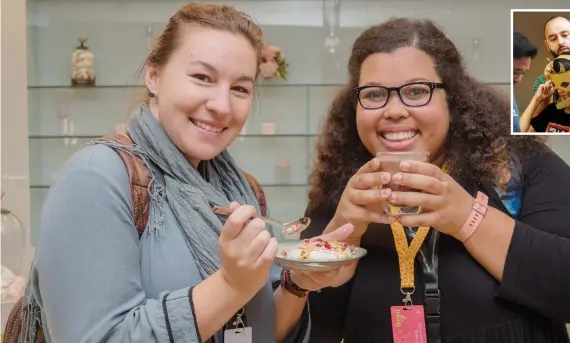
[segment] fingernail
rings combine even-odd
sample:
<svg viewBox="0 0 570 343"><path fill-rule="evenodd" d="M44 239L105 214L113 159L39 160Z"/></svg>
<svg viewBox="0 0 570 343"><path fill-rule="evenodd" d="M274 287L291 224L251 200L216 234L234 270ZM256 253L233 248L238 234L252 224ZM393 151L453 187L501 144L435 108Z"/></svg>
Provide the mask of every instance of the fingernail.
<svg viewBox="0 0 570 343"><path fill-rule="evenodd" d="M389 196L391 192L391 189L385 188L387 189L382 189L381 191L381 195L385 196Z"/></svg>
<svg viewBox="0 0 570 343"><path fill-rule="evenodd" d="M373 169L376 169L378 166L378 160L379 159L375 158L373 159L372 159L370 163L370 167Z"/></svg>
<svg viewBox="0 0 570 343"><path fill-rule="evenodd" d="M393 201L397 200L395 199L397 198L395 193L392 193L389 198L389 200Z"/></svg>
<svg viewBox="0 0 570 343"><path fill-rule="evenodd" d="M385 184L389 182L390 180L390 174L388 173L383 173L385 172L381 173L381 180L383 184Z"/></svg>
<svg viewBox="0 0 570 343"><path fill-rule="evenodd" d="M395 183L400 183L402 181L403 177L401 173L398 173L394 175L393 174L392 181Z"/></svg>
<svg viewBox="0 0 570 343"><path fill-rule="evenodd" d="M406 161L402 161L404 162L401 162L400 167L404 171L409 169L410 167L410 163Z"/></svg>

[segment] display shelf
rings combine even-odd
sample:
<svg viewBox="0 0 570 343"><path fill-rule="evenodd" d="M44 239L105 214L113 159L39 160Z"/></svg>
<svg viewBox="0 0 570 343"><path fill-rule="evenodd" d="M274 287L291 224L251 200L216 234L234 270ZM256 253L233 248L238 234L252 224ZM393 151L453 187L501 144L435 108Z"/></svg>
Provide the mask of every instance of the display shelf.
<svg viewBox="0 0 570 343"><path fill-rule="evenodd" d="M74 91L77 90L91 90L101 88L122 89L126 88L131 90L131 88L145 90L146 86L141 84L128 84L124 85L106 85L84 86L51 85L30 85L26 88L29 90L36 89L53 89ZM257 88L291 87L342 87L346 85L345 83L321 83L317 84L313 83L289 83L285 81L260 81L254 86ZM506 82L483 82L489 85L496 85L501 86L510 84Z"/></svg>
<svg viewBox="0 0 570 343"><path fill-rule="evenodd" d="M84 86L56 85L30 85L26 88L29 90L36 89L53 89L74 91L77 90L88 90L101 88L122 89L126 88L131 90L131 88L145 90L146 86L142 84L127 84L123 85L117 84L110 84L106 85ZM292 87L333 87L344 86L344 84L336 83L290 83L285 80L273 81L265 81L261 80L256 83L256 88Z"/></svg>
<svg viewBox="0 0 570 343"><path fill-rule="evenodd" d="M346 67L354 40L366 27L393 16L429 17L440 23L465 58L465 63L476 78L508 93L510 89L510 52L495 35L506 24L499 19L501 11L488 9L507 5L487 4L481 9L455 2L445 12L419 1L405 2L391 2L384 7L368 1L343 2L341 26L336 31L340 44L333 55L323 47L324 39L327 33L323 25L322 3L312 1L225 1L254 16L261 25L267 42L282 49L289 64L287 80L260 80L256 88L250 117L240 135L229 149L240 167L254 175L265 188L275 217L284 219L300 216L305 207L306 187L314 153L313 149L326 114L335 96L347 83ZM73 1L44 0L30 2L28 8L28 90L30 165L30 179L34 216L40 210L43 197L61 167L70 156L92 139L123 130L130 114L138 102L146 97L146 90L139 71L149 53L153 39L163 29L167 19L182 3L174 1ZM96 87L70 87L70 59L80 37L89 38L86 44L95 55ZM492 24L481 28L481 20ZM489 20L489 15L498 20Z"/></svg>
<svg viewBox="0 0 570 343"><path fill-rule="evenodd" d="M136 105L145 95L144 88L140 87L56 87L40 88L29 88L28 95L29 121L29 133L31 137L56 136L99 136L115 131L123 125ZM340 89L340 85L313 84L309 85L276 85L268 87L263 86L256 89L250 117L242 134L260 135L264 133L264 123L275 123L275 135L294 135L315 134L320 132L320 124L332 99Z"/></svg>
<svg viewBox="0 0 570 343"><path fill-rule="evenodd" d="M28 28L28 84L36 86L68 86L70 82L70 58L80 36L89 38L86 44L95 55L94 64L97 85L111 85L142 84L139 72L150 50L153 39L161 32L168 17L182 3L148 4L106 6L98 2L77 4L70 3L63 6L31 6L29 10L31 19ZM284 52L289 64L287 84L341 84L347 81L346 67L353 42L368 24L362 21L361 26L341 26L336 31L339 41L335 55L324 49L324 39L327 33L322 26L322 16L317 13L306 13L311 17L318 18L319 24L314 26L294 22L298 16L281 19L277 22L262 24L265 39L268 43L279 46ZM503 19L483 28L478 23L482 20L488 22L489 11L484 9L463 11L473 25L466 25L464 17L460 22L454 16L438 10L431 9L422 14L407 12L410 17L437 17L463 55L467 66L478 79L488 82L501 82L510 80L510 50L505 48L503 41L495 39L497 30L506 28ZM402 12L397 9L398 5L393 4L389 7L368 5L361 9L355 7L349 10L354 18L368 18L376 23L392 15L401 16ZM291 12L297 11L300 1L286 5L283 1L281 10ZM382 13L377 17L371 18L370 13ZM274 20L280 16L276 14L267 19ZM241 0L240 6L250 2ZM164 19L156 20L163 15Z"/></svg>
<svg viewBox="0 0 570 343"><path fill-rule="evenodd" d="M290 138L311 137L315 137L319 135L315 134L241 134L237 136L240 138ZM27 138L34 139L94 139L99 138L106 135L104 132L99 135L32 135Z"/></svg>
<svg viewBox="0 0 570 343"><path fill-rule="evenodd" d="M239 137L228 149L240 167L253 175L263 184L306 184L308 176L310 153L316 137L309 136L291 137L282 137L274 136L269 139L265 137ZM30 153L30 185L49 185L55 180L60 169L72 155L91 141L91 139L67 137L58 139L30 139L29 149ZM288 164L289 168L282 168L278 165L284 161Z"/></svg>
<svg viewBox="0 0 570 343"><path fill-rule="evenodd" d="M117 87L76 87L54 88L31 88L28 95L29 121L29 136L34 137L57 137L61 136L92 137L101 136L115 131L126 122L129 114L144 95L143 88ZM334 97L342 87L341 85L299 85L277 85L270 87L259 87L256 92L251 115L243 131L244 135L262 135L263 123L275 123L275 135L295 135L318 134L324 117ZM494 87L510 93L510 83L487 83Z"/></svg>

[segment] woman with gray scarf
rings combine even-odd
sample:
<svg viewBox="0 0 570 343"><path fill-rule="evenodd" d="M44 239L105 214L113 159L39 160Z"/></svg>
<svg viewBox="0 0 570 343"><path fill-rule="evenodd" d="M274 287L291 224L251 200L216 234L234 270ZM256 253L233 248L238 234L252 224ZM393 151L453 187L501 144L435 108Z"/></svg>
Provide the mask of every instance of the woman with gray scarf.
<svg viewBox="0 0 570 343"><path fill-rule="evenodd" d="M130 117L128 132L135 145L124 145L118 142L95 142L75 154L62 169L45 202L42 214L42 236L39 243L24 304L28 310L25 319L23 342L34 342L33 326L40 322L47 342L67 343L100 342L114 343L155 342L186 343L211 342L250 342L261 343L306 341L309 333L309 321L305 297L287 291L280 270L273 263L278 244L260 219L248 220L259 211L259 205L246 179L225 148L238 136L250 113L253 89L261 59L262 35L260 28L246 15L227 6L190 4L183 7L171 18L146 61L145 82L149 90L149 100L138 107ZM133 222L130 187L126 168L115 149L121 149L142 159L151 172L150 218L140 241ZM237 317L244 319L251 335L229 336ZM238 208L227 220L214 214L210 208L214 205ZM298 308L306 308L300 318ZM344 227L345 238L351 229Z"/></svg>

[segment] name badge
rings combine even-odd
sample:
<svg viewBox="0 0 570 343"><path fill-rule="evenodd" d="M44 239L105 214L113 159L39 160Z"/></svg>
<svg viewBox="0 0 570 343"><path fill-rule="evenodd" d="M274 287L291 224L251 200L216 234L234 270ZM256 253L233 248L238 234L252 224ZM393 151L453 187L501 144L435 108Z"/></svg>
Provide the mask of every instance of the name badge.
<svg viewBox="0 0 570 343"><path fill-rule="evenodd" d="M253 343L252 332L252 327L240 327L242 328L230 329L224 331L224 343Z"/></svg>
<svg viewBox="0 0 570 343"><path fill-rule="evenodd" d="M395 306L391 307L391 314L392 324L394 343L427 343L426 327L423 306L419 305L413 305L408 308L401 306Z"/></svg>

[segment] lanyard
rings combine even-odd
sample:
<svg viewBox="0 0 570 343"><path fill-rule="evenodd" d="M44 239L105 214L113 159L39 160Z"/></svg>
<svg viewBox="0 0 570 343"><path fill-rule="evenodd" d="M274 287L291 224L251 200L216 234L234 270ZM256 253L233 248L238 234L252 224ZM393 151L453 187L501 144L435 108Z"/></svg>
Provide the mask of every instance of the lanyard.
<svg viewBox="0 0 570 343"><path fill-rule="evenodd" d="M424 290L424 299L427 336L430 343L441 343L440 314L440 293L438 283L438 257L439 233L435 230L431 230L428 244L422 245L418 259L422 267L423 272ZM406 235L411 241L415 235L415 231L410 228L406 228Z"/></svg>
<svg viewBox="0 0 570 343"><path fill-rule="evenodd" d="M415 258L423 243L431 227L419 227L410 244L408 246L408 240L403 226L400 223L396 222L390 225L391 227L398 256L400 275L400 291L406 296L403 300L405 307L409 308L412 304L411 296L415 291L414 266Z"/></svg>
<svg viewBox="0 0 570 343"><path fill-rule="evenodd" d="M405 308L409 309L413 306L411 296L415 291L414 269L416 257L419 251L419 259L422 266L424 279L424 294L425 308L426 330L430 343L439 343L441 334L440 329L440 294L438 286L438 252L437 254L439 233L434 230L430 233L430 227L420 227L414 231L409 227L407 231L400 223L397 222L390 225L391 227L398 256L400 275L400 292L405 295L403 302ZM428 235L429 235L429 244L423 244Z"/></svg>
<svg viewBox="0 0 570 343"><path fill-rule="evenodd" d="M415 231L409 228L406 231L400 223L396 222L390 225L391 227L398 256L401 283L400 288L401 293L406 296L403 300L405 308L410 309L413 305L411 295L415 292L414 271L416 257L419 251L419 261L422 267L423 272L426 331L430 343L441 343L440 314L440 293L438 283L438 249L439 233L435 230L430 231L430 227L419 227ZM448 170L444 162L442 169L448 175ZM429 242L427 245L423 244L429 234Z"/></svg>

